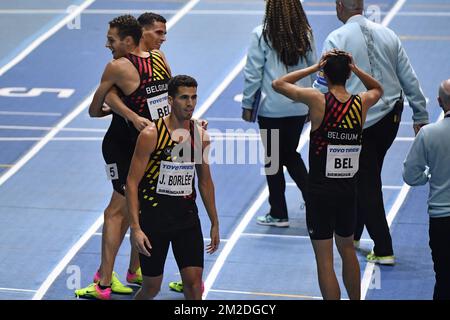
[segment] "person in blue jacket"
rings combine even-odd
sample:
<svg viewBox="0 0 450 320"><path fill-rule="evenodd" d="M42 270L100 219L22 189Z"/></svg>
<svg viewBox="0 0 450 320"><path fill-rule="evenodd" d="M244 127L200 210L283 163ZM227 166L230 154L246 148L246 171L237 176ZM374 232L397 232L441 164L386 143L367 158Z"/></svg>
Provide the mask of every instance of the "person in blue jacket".
<svg viewBox="0 0 450 320"><path fill-rule="evenodd" d="M434 289L433 300L450 300L450 177L450 79L442 82L439 89L438 102L444 113L444 119L436 123L425 126L418 133L404 163L403 174L404 181L411 186L423 185L429 182L430 186L428 201L429 225L429 244L431 249L436 281Z"/></svg>
<svg viewBox="0 0 450 320"><path fill-rule="evenodd" d="M265 172L269 191L270 212L257 218L257 224L279 227L289 227L288 213L285 196L285 189L286 185L283 170L284 165L301 192L306 201L307 177L307 170L300 154L296 151L308 112L307 106L302 103L296 102L274 91L271 86L272 81L290 72L310 66L316 63L316 51L312 31L300 1L282 0L266 0L264 23L253 30L244 71L245 81L242 104L243 110L242 118L246 121L251 121L253 112L258 112L257 117L266 158ZM308 76L298 84L304 86L311 86L313 82L313 76ZM254 104L258 92L262 92L259 109L255 111Z"/></svg>

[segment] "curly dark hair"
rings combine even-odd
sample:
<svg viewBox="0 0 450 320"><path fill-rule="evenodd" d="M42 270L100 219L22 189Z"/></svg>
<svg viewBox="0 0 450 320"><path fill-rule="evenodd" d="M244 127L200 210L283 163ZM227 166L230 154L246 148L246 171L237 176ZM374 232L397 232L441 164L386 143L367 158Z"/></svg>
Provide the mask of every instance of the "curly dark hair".
<svg viewBox="0 0 450 320"><path fill-rule="evenodd" d="M110 28L118 28L118 34L121 40L128 36L131 36L135 44L138 45L142 35L142 27L138 22L136 18L130 15L123 15L115 18L109 22Z"/></svg>
<svg viewBox="0 0 450 320"><path fill-rule="evenodd" d="M305 57L307 52L311 50L311 39L312 31L300 1L298 0L266 0L266 10L263 25L263 32L264 40L268 43L270 42L273 49L277 52L280 59L286 66L292 66L298 64L299 59Z"/></svg>

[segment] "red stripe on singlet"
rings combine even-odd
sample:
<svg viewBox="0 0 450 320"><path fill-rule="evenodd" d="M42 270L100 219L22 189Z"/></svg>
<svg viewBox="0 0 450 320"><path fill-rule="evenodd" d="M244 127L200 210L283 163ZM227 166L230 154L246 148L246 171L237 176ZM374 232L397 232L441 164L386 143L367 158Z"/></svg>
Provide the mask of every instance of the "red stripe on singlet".
<svg viewBox="0 0 450 320"><path fill-rule="evenodd" d="M143 70L141 62L139 58L135 56L133 56L133 58L135 62L138 66L139 71L139 75L140 73L141 75Z"/></svg>
<svg viewBox="0 0 450 320"><path fill-rule="evenodd" d="M141 64L143 65L143 70L144 74L141 73L141 75L145 77L145 74L149 73L148 72L147 62L146 59L140 57L139 59Z"/></svg>
<svg viewBox="0 0 450 320"><path fill-rule="evenodd" d="M325 106L331 105L333 103L333 99L335 101L333 106L332 106L328 112L328 110L324 110L326 111L326 115L324 120L322 121L326 124L328 120L332 113L334 113L334 109L336 108L337 104L337 100L330 94L328 94L329 100L328 98L327 105Z"/></svg>
<svg viewBox="0 0 450 320"><path fill-rule="evenodd" d="M340 122L346 113L351 103L353 102L354 98L352 98L354 97L350 98L346 105L344 109L341 113L336 122L336 123L340 123Z"/></svg>

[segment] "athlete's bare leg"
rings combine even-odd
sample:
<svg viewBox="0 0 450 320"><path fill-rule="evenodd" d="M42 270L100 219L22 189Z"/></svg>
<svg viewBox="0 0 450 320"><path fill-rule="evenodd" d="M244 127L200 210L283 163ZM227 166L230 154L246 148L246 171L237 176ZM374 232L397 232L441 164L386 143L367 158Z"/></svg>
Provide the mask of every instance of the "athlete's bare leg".
<svg viewBox="0 0 450 320"><path fill-rule="evenodd" d="M361 291L360 268L358 260L356 256L355 249L353 243L353 235L349 237L341 237L335 234L335 242L342 260L342 275L343 279L348 295L351 300L360 300Z"/></svg>
<svg viewBox="0 0 450 320"><path fill-rule="evenodd" d="M108 286L111 284L111 280L115 259L128 227L127 209L125 197L114 190L109 204L105 210L104 215L104 222L102 232L102 247L100 271L101 280L100 281L100 285L104 286ZM124 220L127 226L125 229L124 227Z"/></svg>
<svg viewBox="0 0 450 320"><path fill-rule="evenodd" d="M135 247L131 244L130 260L129 265L129 270L131 273L135 273L140 266L139 255L139 253ZM130 238L130 243L131 241L131 236Z"/></svg>
<svg viewBox="0 0 450 320"><path fill-rule="evenodd" d="M318 276L319 284L322 295L325 300L339 300L341 296L339 285L336 276L334 269L333 252L333 239L328 239L324 240L311 240L315 254Z"/></svg>
<svg viewBox="0 0 450 320"><path fill-rule="evenodd" d="M183 292L185 296L186 300L202 300L202 278L203 268L197 267L187 267L180 270L183 286Z"/></svg>
<svg viewBox="0 0 450 320"><path fill-rule="evenodd" d="M160 291L161 285L163 279L163 275L158 276L154 277L143 276L143 281L142 286L137 292L134 298L136 300L150 300L154 298L159 292Z"/></svg>

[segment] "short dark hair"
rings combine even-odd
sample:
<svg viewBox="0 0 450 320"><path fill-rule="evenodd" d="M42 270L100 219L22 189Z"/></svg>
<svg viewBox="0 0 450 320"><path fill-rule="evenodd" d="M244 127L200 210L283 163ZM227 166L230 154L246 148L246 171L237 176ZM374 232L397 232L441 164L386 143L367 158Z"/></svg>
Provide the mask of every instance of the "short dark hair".
<svg viewBox="0 0 450 320"><path fill-rule="evenodd" d="M138 17L138 23L143 27L148 26L146 25L151 25L156 22L159 22L166 23L166 19L162 16L152 12L145 12Z"/></svg>
<svg viewBox="0 0 450 320"><path fill-rule="evenodd" d="M349 62L351 61L347 55L343 55L337 54L339 55L331 56L328 58L323 70L328 79L329 82L336 85L345 85L349 75L350 71Z"/></svg>
<svg viewBox="0 0 450 320"><path fill-rule="evenodd" d="M169 80L168 85L168 95L174 98L177 93L179 87L193 87L197 88L198 86L197 81L193 78L187 75L177 75Z"/></svg>
<svg viewBox="0 0 450 320"><path fill-rule="evenodd" d="M130 15L123 15L113 19L109 23L110 28L118 28L118 34L121 41L127 36L131 36L135 44L138 45L140 41L142 34L142 28L136 19L136 18Z"/></svg>

